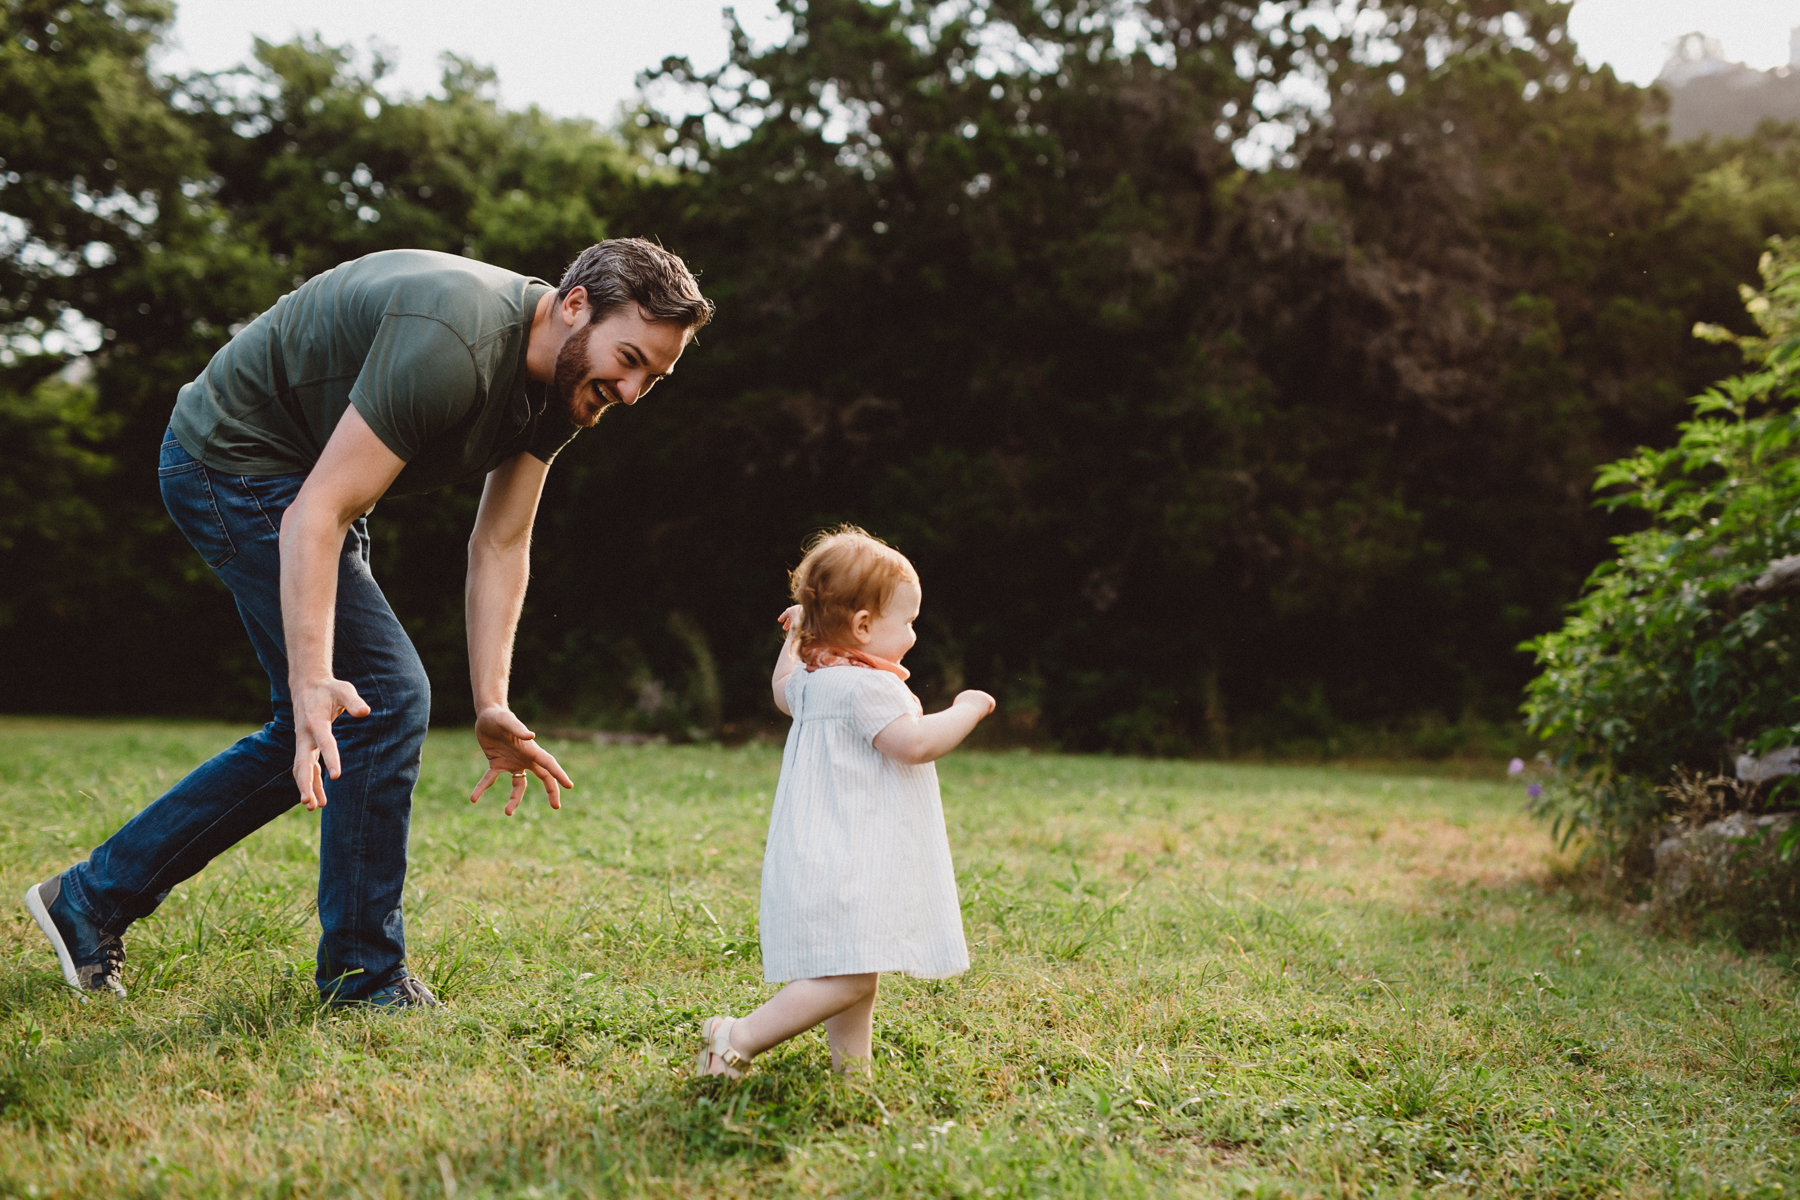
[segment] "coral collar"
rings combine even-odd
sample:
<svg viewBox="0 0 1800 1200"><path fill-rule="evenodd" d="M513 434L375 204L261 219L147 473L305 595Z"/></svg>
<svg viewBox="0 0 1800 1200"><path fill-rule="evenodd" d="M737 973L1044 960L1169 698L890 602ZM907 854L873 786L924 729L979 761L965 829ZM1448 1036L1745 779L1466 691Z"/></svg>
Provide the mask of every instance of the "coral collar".
<svg viewBox="0 0 1800 1200"><path fill-rule="evenodd" d="M801 650L799 656L809 672L832 666L855 666L886 671L895 675L903 682L909 678L911 672L901 664L872 655L864 651L816 641Z"/></svg>

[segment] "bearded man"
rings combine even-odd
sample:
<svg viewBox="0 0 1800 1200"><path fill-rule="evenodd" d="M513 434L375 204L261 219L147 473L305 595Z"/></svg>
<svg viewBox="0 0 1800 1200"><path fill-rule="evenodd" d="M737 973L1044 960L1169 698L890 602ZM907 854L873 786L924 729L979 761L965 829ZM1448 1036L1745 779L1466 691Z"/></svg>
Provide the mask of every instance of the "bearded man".
<svg viewBox="0 0 1800 1200"><path fill-rule="evenodd" d="M680 258L643 239L608 239L581 253L557 286L452 255L410 249L370 254L310 279L240 331L180 393L159 454L161 491L174 522L233 595L257 655L272 682L273 720L194 770L78 864L27 891L26 905L53 946L70 986L123 995L124 932L209 861L297 803L321 812L317 984L326 1003L408 1008L437 1002L406 970L402 902L411 801L430 713L429 683L418 654L371 576L367 514L381 496L419 493L486 476L469 547L465 601L476 737L489 763L470 799L510 776L509 817L535 775L554 809L573 782L507 705L512 641L529 575L529 539L544 480L555 454L612 403L632 405L668 373L713 308Z"/></svg>

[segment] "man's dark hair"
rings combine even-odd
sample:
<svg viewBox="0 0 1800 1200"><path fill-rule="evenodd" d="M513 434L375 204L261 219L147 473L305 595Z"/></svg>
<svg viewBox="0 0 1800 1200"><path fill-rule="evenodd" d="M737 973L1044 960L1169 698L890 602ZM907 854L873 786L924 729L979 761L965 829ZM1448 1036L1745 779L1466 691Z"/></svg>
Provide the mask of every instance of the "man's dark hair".
<svg viewBox="0 0 1800 1200"><path fill-rule="evenodd" d="M691 332L708 323L714 312L714 305L701 294L697 281L680 257L642 238L618 238L602 241L584 250L565 272L556 291L559 303L577 286L585 288L591 310L590 322L597 322L633 303L652 321L676 323Z"/></svg>

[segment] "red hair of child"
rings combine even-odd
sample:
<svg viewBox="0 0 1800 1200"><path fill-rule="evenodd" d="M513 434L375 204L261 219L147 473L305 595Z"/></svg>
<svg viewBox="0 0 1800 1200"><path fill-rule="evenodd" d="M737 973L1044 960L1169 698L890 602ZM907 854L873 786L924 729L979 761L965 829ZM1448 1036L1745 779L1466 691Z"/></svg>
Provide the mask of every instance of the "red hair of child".
<svg viewBox="0 0 1800 1200"><path fill-rule="evenodd" d="M911 563L897 550L855 525L845 524L815 533L806 543L801 563L789 574L790 595L800 606L801 653L815 644L856 647L851 625L858 610L880 616L901 582L919 583L919 578Z"/></svg>

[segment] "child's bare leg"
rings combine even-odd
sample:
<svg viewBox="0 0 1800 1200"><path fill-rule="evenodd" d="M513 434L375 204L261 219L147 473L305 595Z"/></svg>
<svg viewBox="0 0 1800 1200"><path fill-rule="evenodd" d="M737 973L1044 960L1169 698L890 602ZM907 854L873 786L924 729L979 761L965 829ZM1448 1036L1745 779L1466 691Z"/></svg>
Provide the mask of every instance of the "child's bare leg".
<svg viewBox="0 0 1800 1200"><path fill-rule="evenodd" d="M833 1070L841 1074L851 1073L868 1074L872 1065L872 1015L878 991L878 975L871 975L866 998L824 1021L830 1045Z"/></svg>
<svg viewBox="0 0 1800 1200"><path fill-rule="evenodd" d="M865 1025L871 1020L879 974L871 973L794 981L784 986L776 995L749 1015L735 1021L729 1031L730 1046L749 1058L823 1022L829 1023L850 1010L861 1009ZM832 1034L834 1066L838 1057L838 1038ZM869 1035L863 1035L864 1057L868 1054Z"/></svg>

